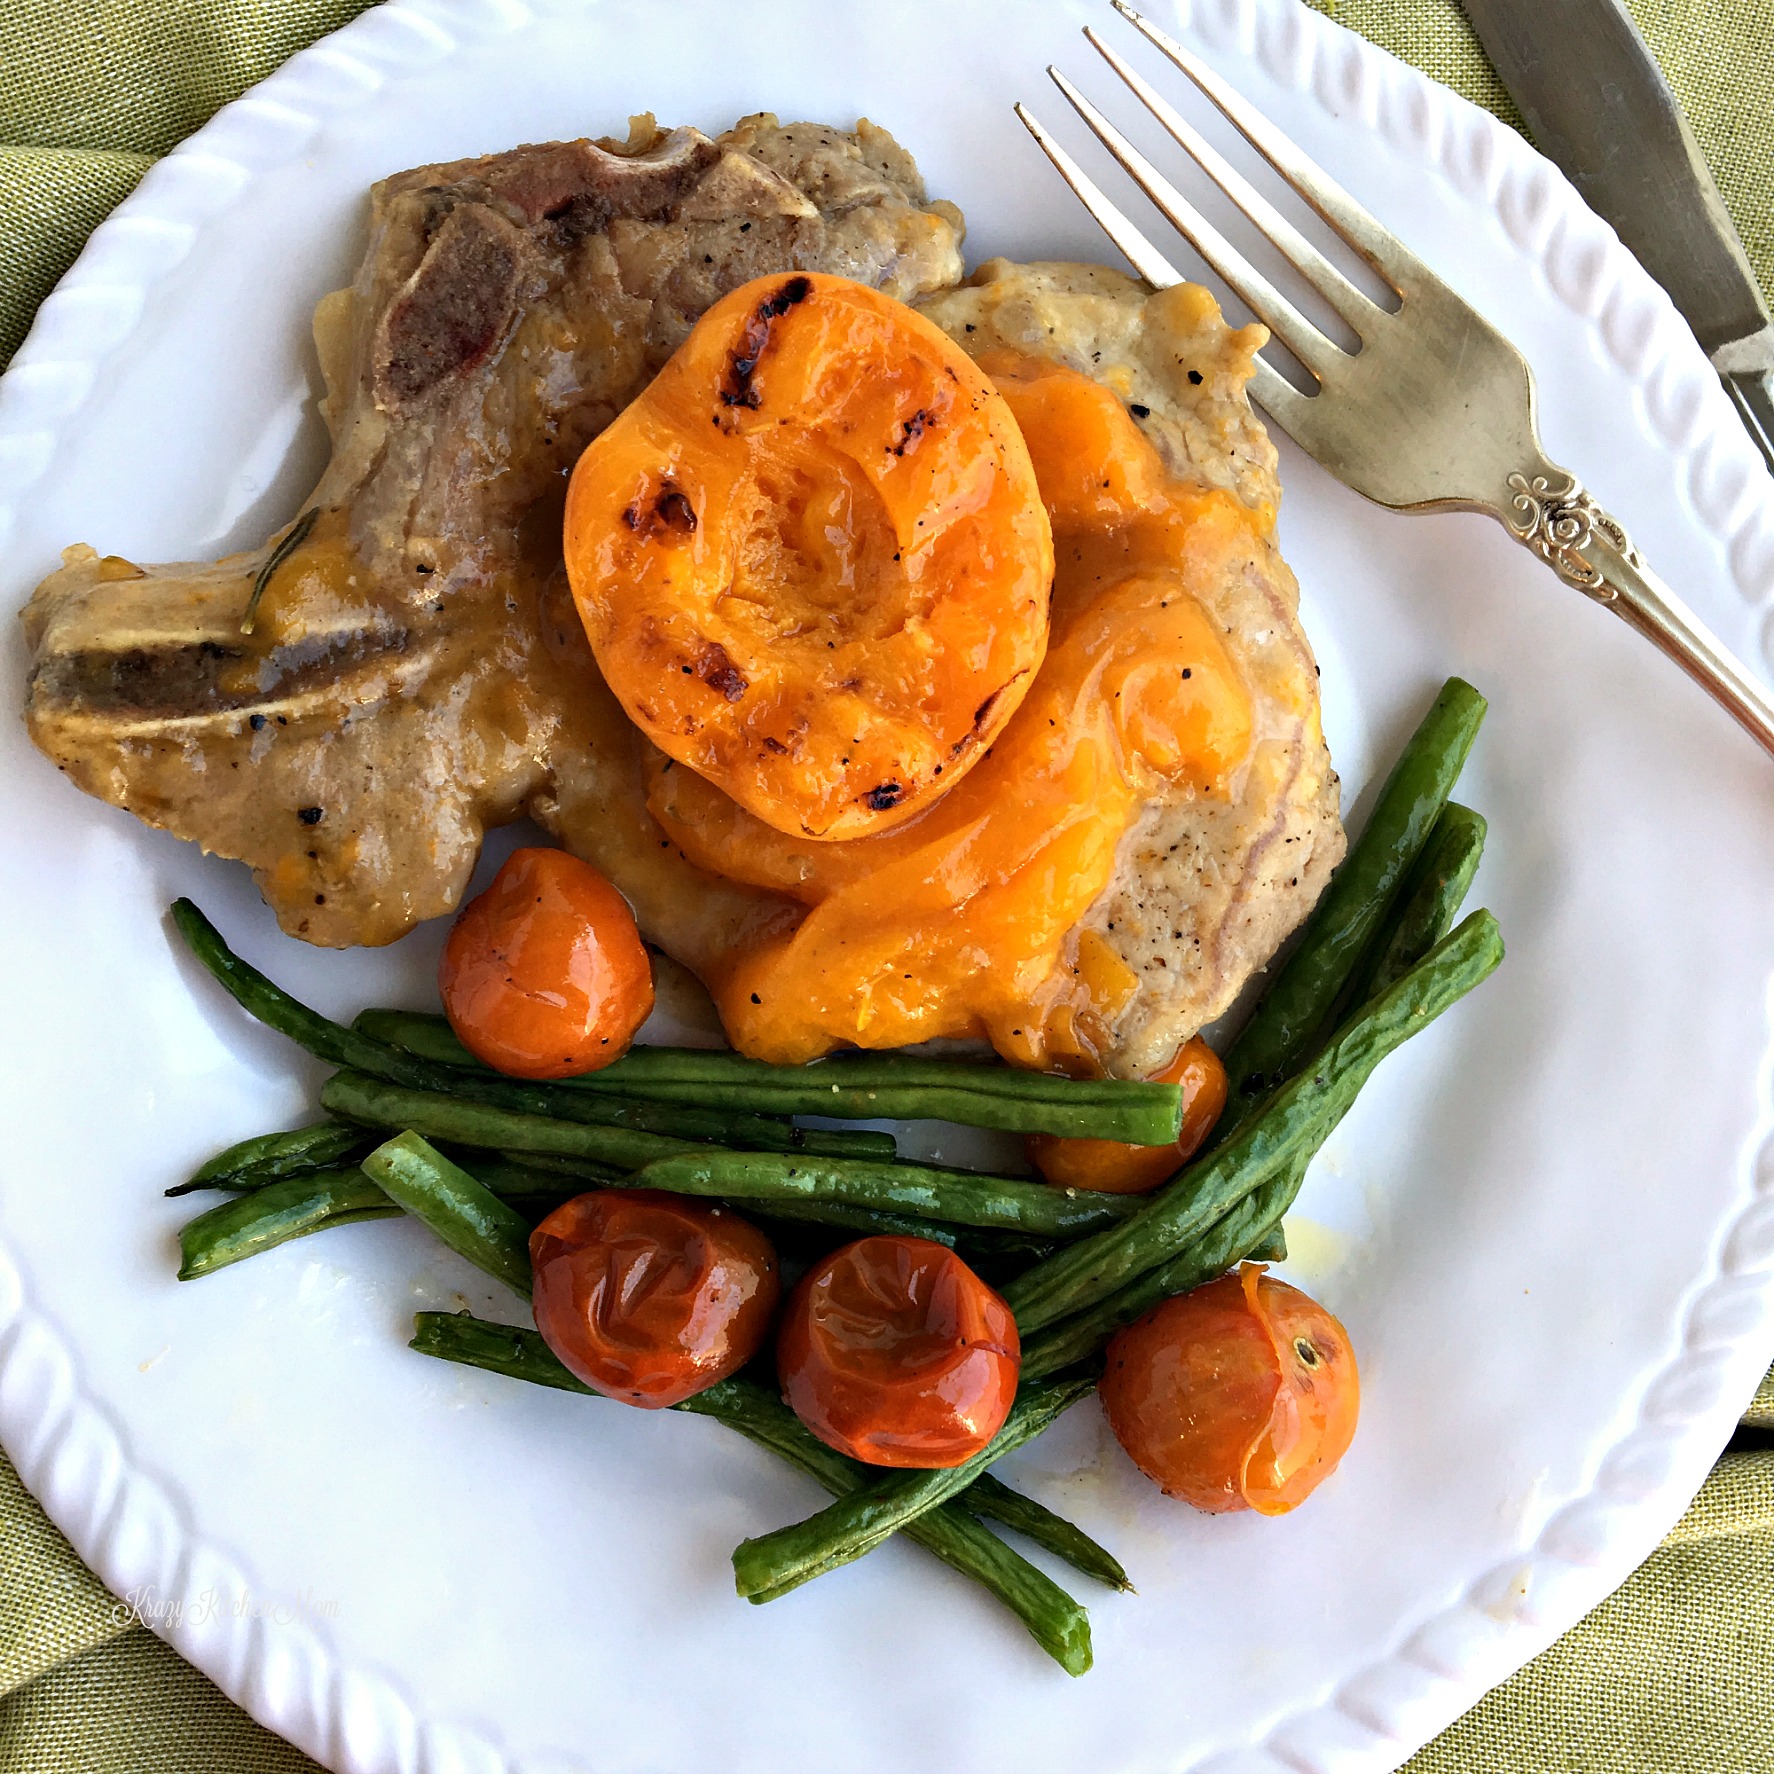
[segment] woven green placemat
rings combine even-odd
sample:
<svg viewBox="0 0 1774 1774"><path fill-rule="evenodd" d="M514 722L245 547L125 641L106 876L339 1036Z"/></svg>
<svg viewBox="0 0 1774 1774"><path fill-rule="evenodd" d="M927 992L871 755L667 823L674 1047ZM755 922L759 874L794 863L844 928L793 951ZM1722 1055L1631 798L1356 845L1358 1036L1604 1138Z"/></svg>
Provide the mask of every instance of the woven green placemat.
<svg viewBox="0 0 1774 1774"><path fill-rule="evenodd" d="M1774 0L1629 0L1630 8L1684 108L1716 178L1765 293L1774 301ZM1522 119L1488 61L1457 0L1311 0L1318 9L1522 129ZM1581 44L1572 42L1567 53L1580 58Z"/></svg>
<svg viewBox="0 0 1774 1774"><path fill-rule="evenodd" d="M1675 1533L1611 1600L1412 1760L1408 1774L1770 1774L1774 1756L1774 1399L1773 1372L1746 1416L1745 1447L1725 1457ZM160 154L296 50L361 11L361 0L0 0L0 362L14 351L36 309L90 232ZM137 1623L80 1564L0 1457L0 1774L312 1774L315 1765L257 1725ZM1635 10L1691 115L1765 285L1774 284L1774 0L1635 0ZM1452 0L1343 0L1324 9L1431 74L1518 123Z"/></svg>

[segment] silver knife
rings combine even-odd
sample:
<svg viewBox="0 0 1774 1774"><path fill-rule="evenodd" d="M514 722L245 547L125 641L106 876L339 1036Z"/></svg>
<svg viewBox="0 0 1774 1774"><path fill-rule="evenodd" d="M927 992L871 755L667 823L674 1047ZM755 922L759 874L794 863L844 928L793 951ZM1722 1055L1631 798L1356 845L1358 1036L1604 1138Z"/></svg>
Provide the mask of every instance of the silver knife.
<svg viewBox="0 0 1774 1774"><path fill-rule="evenodd" d="M1671 297L1708 353L1747 428L1774 473L1774 322L1701 150L1653 55L1622 0L1461 0L1467 15L1499 76L1519 107L1538 148L1557 164Z"/></svg>

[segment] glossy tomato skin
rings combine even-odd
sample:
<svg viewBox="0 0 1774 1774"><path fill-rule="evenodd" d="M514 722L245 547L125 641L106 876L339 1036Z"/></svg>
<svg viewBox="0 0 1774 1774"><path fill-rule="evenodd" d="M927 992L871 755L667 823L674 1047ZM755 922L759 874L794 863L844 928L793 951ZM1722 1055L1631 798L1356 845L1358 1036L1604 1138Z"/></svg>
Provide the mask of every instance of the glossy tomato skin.
<svg viewBox="0 0 1774 1774"><path fill-rule="evenodd" d="M786 1399L814 1435L850 1457L879 1467L937 1468L958 1466L985 1447L1001 1427L1014 1399L1021 1352L1016 1322L1006 1303L949 1248L920 1238L884 1236L863 1239L831 1254L805 1276L790 1297L777 1342L779 1374Z"/></svg>
<svg viewBox="0 0 1774 1774"><path fill-rule="evenodd" d="M513 852L485 891L462 908L446 942L439 972L440 993L454 1033L478 1058L506 1074L535 1079L561 1078L597 1069L620 1057L654 1005L651 967L628 903L596 869L563 850L527 848Z"/></svg>
<svg viewBox="0 0 1774 1774"><path fill-rule="evenodd" d="M1153 1148L1110 1140L1033 1135L1025 1139L1025 1152L1042 1177L1056 1186L1119 1193L1149 1193L1164 1184L1203 1144L1222 1116L1229 1086L1223 1062L1205 1041L1195 1036L1151 1080L1182 1086L1183 1112L1176 1144Z"/></svg>
<svg viewBox="0 0 1774 1774"><path fill-rule="evenodd" d="M1134 1462L1168 1494L1212 1513L1251 1508L1268 1515L1294 1509L1335 1468L1353 1439L1359 1407L1359 1373L1346 1332L1333 1316L1301 1292L1246 1263L1242 1269L1163 1303L1110 1341L1099 1390L1112 1430Z"/></svg>
<svg viewBox="0 0 1774 1774"><path fill-rule="evenodd" d="M605 1396L643 1408L665 1408L702 1391L744 1366L764 1343L781 1294L775 1250L762 1232L727 1209L651 1190L605 1190L586 1194L556 1208L531 1234L535 1324L550 1348L575 1376Z"/></svg>

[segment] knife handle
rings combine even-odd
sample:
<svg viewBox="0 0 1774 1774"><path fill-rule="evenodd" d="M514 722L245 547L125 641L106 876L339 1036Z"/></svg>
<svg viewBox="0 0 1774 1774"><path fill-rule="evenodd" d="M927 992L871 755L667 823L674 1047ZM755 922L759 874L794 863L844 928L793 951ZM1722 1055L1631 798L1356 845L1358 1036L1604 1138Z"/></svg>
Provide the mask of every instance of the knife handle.
<svg viewBox="0 0 1774 1774"><path fill-rule="evenodd" d="M1722 372L1721 377L1751 437L1757 444L1770 471L1774 474L1774 370L1743 372Z"/></svg>
<svg viewBox="0 0 1774 1774"><path fill-rule="evenodd" d="M1608 607L1670 657L1732 715L1768 751L1774 754L1774 695L1744 667L1645 562L1623 528L1569 472L1544 462L1533 477L1520 472L1509 477L1513 514L1504 518L1512 534L1571 585Z"/></svg>

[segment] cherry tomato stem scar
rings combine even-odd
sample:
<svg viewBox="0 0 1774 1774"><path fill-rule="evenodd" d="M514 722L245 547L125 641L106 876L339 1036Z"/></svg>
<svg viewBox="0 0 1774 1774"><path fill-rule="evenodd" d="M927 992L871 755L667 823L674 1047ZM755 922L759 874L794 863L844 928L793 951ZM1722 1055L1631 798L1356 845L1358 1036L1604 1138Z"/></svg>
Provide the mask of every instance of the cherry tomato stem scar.
<svg viewBox="0 0 1774 1774"><path fill-rule="evenodd" d="M1334 1470L1353 1439L1359 1408L1359 1376L1343 1325L1308 1296L1247 1263L1240 1270L1165 1302L1110 1341L1100 1391L1113 1433L1137 1465L1169 1494L1210 1512L1249 1509L1278 1515L1294 1508Z"/></svg>

